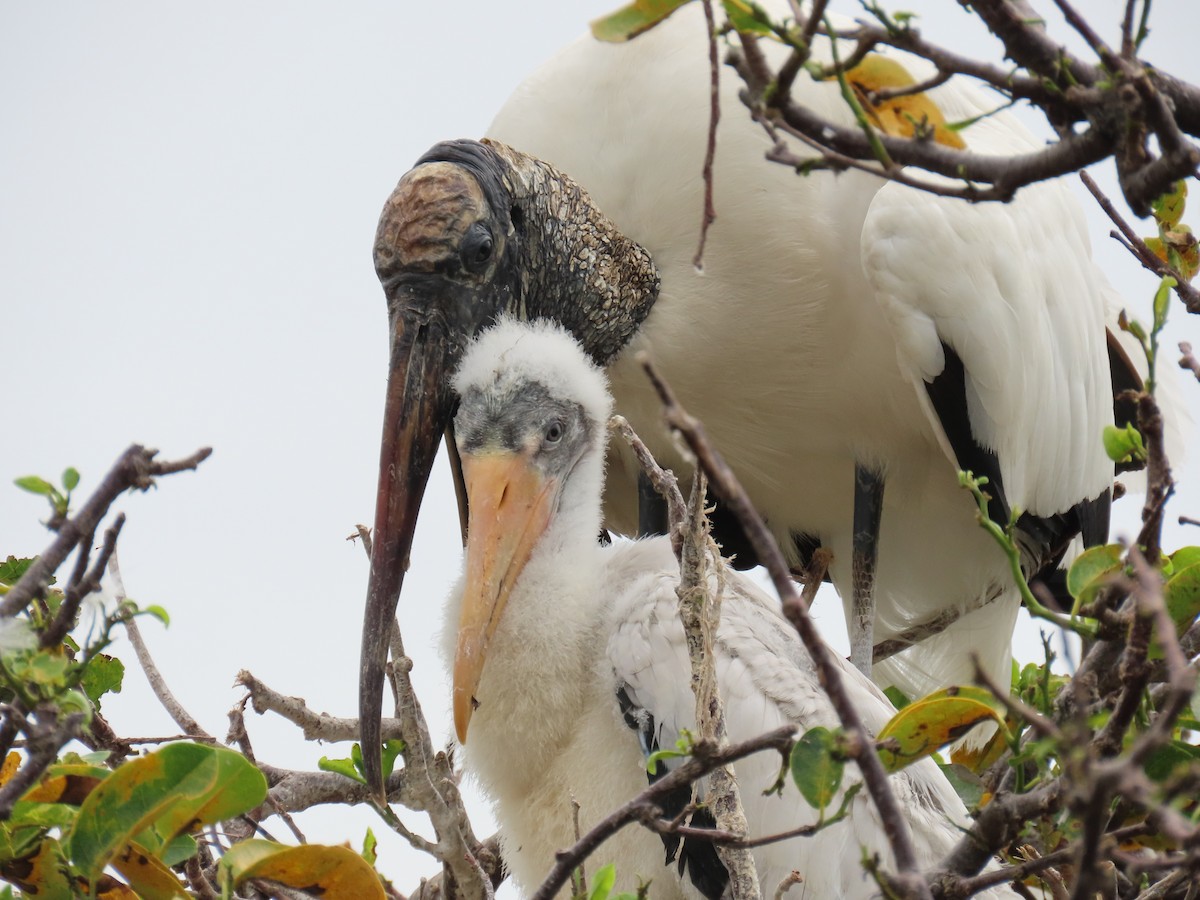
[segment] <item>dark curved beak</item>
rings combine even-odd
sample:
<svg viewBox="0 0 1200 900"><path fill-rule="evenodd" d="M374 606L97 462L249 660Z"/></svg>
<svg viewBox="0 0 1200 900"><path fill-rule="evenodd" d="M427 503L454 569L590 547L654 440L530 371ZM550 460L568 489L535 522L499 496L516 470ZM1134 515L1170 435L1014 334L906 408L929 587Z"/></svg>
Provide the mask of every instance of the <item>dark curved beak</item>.
<svg viewBox="0 0 1200 900"><path fill-rule="evenodd" d="M452 415L453 399L447 380L461 352L462 335L455 334L454 323L403 309L391 317L392 345L384 417L376 511L367 598L364 614L360 664L359 703L361 749L365 777L372 792L385 803L381 754L382 691L391 629L410 552L418 511L440 439Z"/></svg>

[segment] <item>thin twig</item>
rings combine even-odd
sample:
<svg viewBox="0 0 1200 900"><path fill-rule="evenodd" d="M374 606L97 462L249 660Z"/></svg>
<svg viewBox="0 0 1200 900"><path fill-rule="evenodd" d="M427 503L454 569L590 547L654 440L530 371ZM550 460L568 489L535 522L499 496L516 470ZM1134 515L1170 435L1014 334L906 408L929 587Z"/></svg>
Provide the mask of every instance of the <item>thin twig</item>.
<svg viewBox="0 0 1200 900"><path fill-rule="evenodd" d="M764 750L773 749L781 753L789 752L796 730L791 726L784 726L749 740L719 750L702 741L695 743L691 757L598 823L570 848L557 854L555 866L529 900L551 900L567 882L573 869L607 839L628 824L652 816L661 816L660 799L679 788L688 785L714 769Z"/></svg>
<svg viewBox="0 0 1200 900"><path fill-rule="evenodd" d="M178 726L190 737L207 743L216 744L217 740L198 723L175 697L152 658L135 619L129 617L123 623L131 644L153 692L161 704ZM122 602L127 598L117 556L114 552L110 560L108 568L117 599Z"/></svg>
<svg viewBox="0 0 1200 900"><path fill-rule="evenodd" d="M153 477L194 469L212 453L211 448L203 448L185 459L173 462L155 462L157 451L133 444L122 454L78 513L61 523L56 537L49 548L41 554L0 602L0 617L10 617L22 610L36 597L41 595L53 574L86 535L93 534L112 503L124 492L131 489L147 490L153 483Z"/></svg>
<svg viewBox="0 0 1200 900"><path fill-rule="evenodd" d="M1110 234L1125 246L1144 268L1161 277L1169 276L1175 279L1175 292L1192 312L1200 311L1200 292L1172 266L1154 253L1120 213L1112 202L1086 171L1081 171L1078 176L1101 208L1119 230L1120 238L1116 233Z"/></svg>
<svg viewBox="0 0 1200 900"><path fill-rule="evenodd" d="M1192 345L1188 342L1180 342L1178 346L1182 355L1179 361L1179 367L1186 371L1190 371L1199 382L1200 380L1200 363L1194 355Z"/></svg>
<svg viewBox="0 0 1200 900"><path fill-rule="evenodd" d="M57 646L74 626L83 600L92 593L100 589L101 576L110 559L114 557L117 539L125 522L125 513L119 513L110 527L106 531L103 545L94 565L85 571L74 574L64 590L63 601L56 616L40 637L39 643L42 648ZM85 565L89 555L85 551L92 539L90 535L79 546L78 562ZM78 569L85 567L81 564Z"/></svg>
<svg viewBox="0 0 1200 900"><path fill-rule="evenodd" d="M703 271L703 257L709 228L717 218L713 200L713 165L715 157L717 128L720 116L719 75L719 62L716 29L713 10L712 0L703 0L703 5L708 36L710 79L710 106L706 148L702 172L704 187L704 202L698 246L692 261L694 268L698 271Z"/></svg>

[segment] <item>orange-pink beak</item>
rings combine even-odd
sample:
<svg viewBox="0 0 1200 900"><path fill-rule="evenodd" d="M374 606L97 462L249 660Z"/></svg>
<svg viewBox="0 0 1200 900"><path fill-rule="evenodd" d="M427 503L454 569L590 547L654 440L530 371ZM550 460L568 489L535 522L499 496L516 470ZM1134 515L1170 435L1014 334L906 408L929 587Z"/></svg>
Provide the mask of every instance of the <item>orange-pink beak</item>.
<svg viewBox="0 0 1200 900"><path fill-rule="evenodd" d="M547 478L520 453L493 451L461 458L470 512L466 553L466 574L453 672L453 705L455 728L459 741L465 744L470 720L477 703L476 696L488 648L513 588L552 518L557 492L557 481Z"/></svg>

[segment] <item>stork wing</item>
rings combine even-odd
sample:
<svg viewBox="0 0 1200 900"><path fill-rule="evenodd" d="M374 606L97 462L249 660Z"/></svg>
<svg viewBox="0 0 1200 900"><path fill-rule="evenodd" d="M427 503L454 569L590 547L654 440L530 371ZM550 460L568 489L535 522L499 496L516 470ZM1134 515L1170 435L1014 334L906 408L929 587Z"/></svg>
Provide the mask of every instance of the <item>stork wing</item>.
<svg viewBox="0 0 1200 900"><path fill-rule="evenodd" d="M614 547L613 582L625 586L612 608L613 623L606 655L615 677L618 715L636 733L646 756L660 749L673 749L685 730L695 734L695 700L690 687L690 667L675 589L679 580L668 542L664 539ZM714 651L729 740L736 743L790 722L800 732L816 726L838 727L837 717L819 684L811 659L775 601L738 573L727 572L720 624ZM861 794L855 799L850 820L819 832L816 836L768 845L756 851L755 858L764 891L773 890L793 868L805 873L805 896L868 897L876 890L861 868L863 847L887 857L887 843L874 806ZM932 761L925 760L894 777L894 788L909 813L920 854L930 863L947 852L959 836L958 826L967 822L962 804ZM760 754L737 763L736 774L752 836L769 835L816 822L817 814L790 783L781 795L763 796L778 775L779 759L772 754ZM716 898L724 887L725 871L709 842L666 836L663 849L702 895ZM846 663L842 671L852 697L871 730L878 730L894 711L878 689ZM677 815L693 799L689 791L672 798L665 816ZM666 773L673 761L664 759L647 778L652 782ZM697 827L712 824L704 809L690 817ZM848 766L844 786L859 780L856 769Z"/></svg>
<svg viewBox="0 0 1200 900"><path fill-rule="evenodd" d="M1101 430L1114 419L1106 335L1105 298L1111 290L1093 264L1081 212L1063 184L1046 184L1025 189L1012 203L971 205L890 183L877 192L864 223L861 248L864 272L894 330L901 369L914 384L939 442L954 465L988 475L1011 504L1040 517L1065 512L1081 501L1098 497L1110 486L1113 470L1101 447Z"/></svg>

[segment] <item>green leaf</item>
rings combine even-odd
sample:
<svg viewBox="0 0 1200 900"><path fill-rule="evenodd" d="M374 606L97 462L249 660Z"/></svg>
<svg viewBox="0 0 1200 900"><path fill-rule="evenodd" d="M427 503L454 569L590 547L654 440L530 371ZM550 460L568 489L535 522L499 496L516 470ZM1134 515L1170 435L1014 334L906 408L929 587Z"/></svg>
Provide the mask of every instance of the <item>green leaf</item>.
<svg viewBox="0 0 1200 900"><path fill-rule="evenodd" d="M333 759L326 757L321 757L318 761L318 770L340 774L360 783L366 784L364 776L360 772L359 767L355 765L354 761L346 758L340 759Z"/></svg>
<svg viewBox="0 0 1200 900"><path fill-rule="evenodd" d="M150 605L138 610L139 614L143 614L151 616L161 621L165 626L169 626L170 622L170 617L166 610L162 607L158 605Z"/></svg>
<svg viewBox="0 0 1200 900"><path fill-rule="evenodd" d="M404 741L397 739L390 739L384 742L382 753L382 770L385 778L391 774L396 760L403 752L405 748Z"/></svg>
<svg viewBox="0 0 1200 900"><path fill-rule="evenodd" d="M1154 321L1153 330L1154 334L1160 332L1165 325L1169 309L1170 291L1179 284L1174 277L1164 275L1156 292L1153 304Z"/></svg>
<svg viewBox="0 0 1200 900"><path fill-rule="evenodd" d="M844 761L836 750L837 736L827 728L819 726L807 731L794 746L790 758L790 770L793 778L802 795L809 804L823 813L833 799L841 785L844 769Z"/></svg>
<svg viewBox="0 0 1200 900"><path fill-rule="evenodd" d="M10 664L14 674L26 681L54 690L65 686L68 671L72 664L68 658L60 654L44 651L40 651L18 661L14 660Z"/></svg>
<svg viewBox="0 0 1200 900"><path fill-rule="evenodd" d="M86 665L80 685L87 697L100 709L100 698L106 693L121 693L125 666L119 659L105 654L98 654Z"/></svg>
<svg viewBox="0 0 1200 900"><path fill-rule="evenodd" d="M1168 611L1174 623L1181 629L1191 623L1200 613L1200 564L1194 564L1178 572L1168 580L1164 588L1164 600Z"/></svg>
<svg viewBox="0 0 1200 900"><path fill-rule="evenodd" d="M81 691L75 690L68 690L59 695L56 699L60 712L69 715L78 713L83 715L85 725L90 723L93 715L93 705Z"/></svg>
<svg viewBox="0 0 1200 900"><path fill-rule="evenodd" d="M1173 775L1180 769L1189 766L1195 761L1200 759L1200 747L1195 746L1179 740L1173 740L1159 747L1151 753L1144 766L1146 774L1152 779L1159 782L1165 781Z"/></svg>
<svg viewBox="0 0 1200 900"><path fill-rule="evenodd" d="M654 27L691 0L632 0L634 1L613 12L592 21L590 27L593 37L601 41L613 43L626 42Z"/></svg>
<svg viewBox="0 0 1200 900"><path fill-rule="evenodd" d="M51 496L57 492L53 485L38 476L24 476L14 480L15 485L22 489L31 493L46 496Z"/></svg>
<svg viewBox="0 0 1200 900"><path fill-rule="evenodd" d="M1200 546L1188 546L1179 549L1170 555L1170 559L1175 573L1196 564L1200 562Z"/></svg>
<svg viewBox="0 0 1200 900"><path fill-rule="evenodd" d="M235 889L248 879L259 878L269 879L329 900L387 900L379 876L360 856L348 847L324 846L311 844L295 847L258 839L251 839L237 844L226 852L219 863L220 881L224 890Z"/></svg>
<svg viewBox="0 0 1200 900"><path fill-rule="evenodd" d="M609 863L600 868L593 877L593 883L589 896L589 900L606 900L615 883L615 864Z"/></svg>
<svg viewBox="0 0 1200 900"><path fill-rule="evenodd" d="M879 754L887 772L894 772L916 761L932 754L942 746L961 737L977 725L988 720L994 721L1003 729L1004 707L989 691L971 686L954 686L934 693L910 704L894 716L878 733Z"/></svg>
<svg viewBox="0 0 1200 900"><path fill-rule="evenodd" d="M0 563L0 583L11 585L16 583L36 560L36 558L20 558L10 555L6 560Z"/></svg>
<svg viewBox="0 0 1200 900"><path fill-rule="evenodd" d="M1146 459L1146 453L1142 437L1140 433L1135 426L1129 424L1122 428L1111 425L1106 425L1103 430L1102 437L1104 448L1110 459L1118 463Z"/></svg>
<svg viewBox="0 0 1200 900"><path fill-rule="evenodd" d="M365 861L372 866L376 865L377 857L377 839L372 829L368 827L365 834L361 854Z"/></svg>
<svg viewBox="0 0 1200 900"><path fill-rule="evenodd" d="M668 748L662 748L653 752L647 757L646 764L647 772L652 775L657 775L660 763L664 760L684 757L689 755L689 753L681 750Z"/></svg>
<svg viewBox="0 0 1200 900"><path fill-rule="evenodd" d="M976 809L982 800L985 792L985 787L981 778L964 766L954 763L945 764L939 763L939 767L968 810Z"/></svg>
<svg viewBox="0 0 1200 900"><path fill-rule="evenodd" d="M266 782L260 771L242 755L228 749L191 743L169 744L148 755L125 763L95 788L82 803L75 826L69 838L69 855L88 880L95 879L118 851L136 837L150 853L158 854L179 834L241 814L260 804L266 795Z"/></svg>
<svg viewBox="0 0 1200 900"><path fill-rule="evenodd" d="M1174 227L1181 221L1186 204L1187 188L1186 180L1181 180L1172 184L1170 190L1151 202L1151 209L1154 217L1161 228L1169 229Z"/></svg>
<svg viewBox="0 0 1200 900"><path fill-rule="evenodd" d="M166 866L173 866L183 862L195 855L198 846L196 840L188 834L180 834L165 843L157 855Z"/></svg>
<svg viewBox="0 0 1200 900"><path fill-rule="evenodd" d="M722 5L730 23L736 31L764 37L773 37L774 33L769 23L770 19L766 12L756 3L751 0L722 0Z"/></svg>
<svg viewBox="0 0 1200 900"><path fill-rule="evenodd" d="M1088 548L1072 562L1067 574L1066 585L1069 593L1076 601L1076 607L1092 600L1097 591L1107 583L1113 575L1121 571L1124 566L1123 562L1124 550L1118 543Z"/></svg>
<svg viewBox="0 0 1200 900"><path fill-rule="evenodd" d="M894 686L890 686L884 689L884 694L897 710L902 709L908 705L911 701L909 697L901 690Z"/></svg>
<svg viewBox="0 0 1200 900"><path fill-rule="evenodd" d="M69 467L64 470L61 479L64 487L69 493L77 487L80 480L80 473L73 467Z"/></svg>
<svg viewBox="0 0 1200 900"><path fill-rule="evenodd" d="M65 829L75 820L77 812L75 808L64 803L19 801L13 805L12 821L21 826L35 826L39 828L56 828Z"/></svg>

